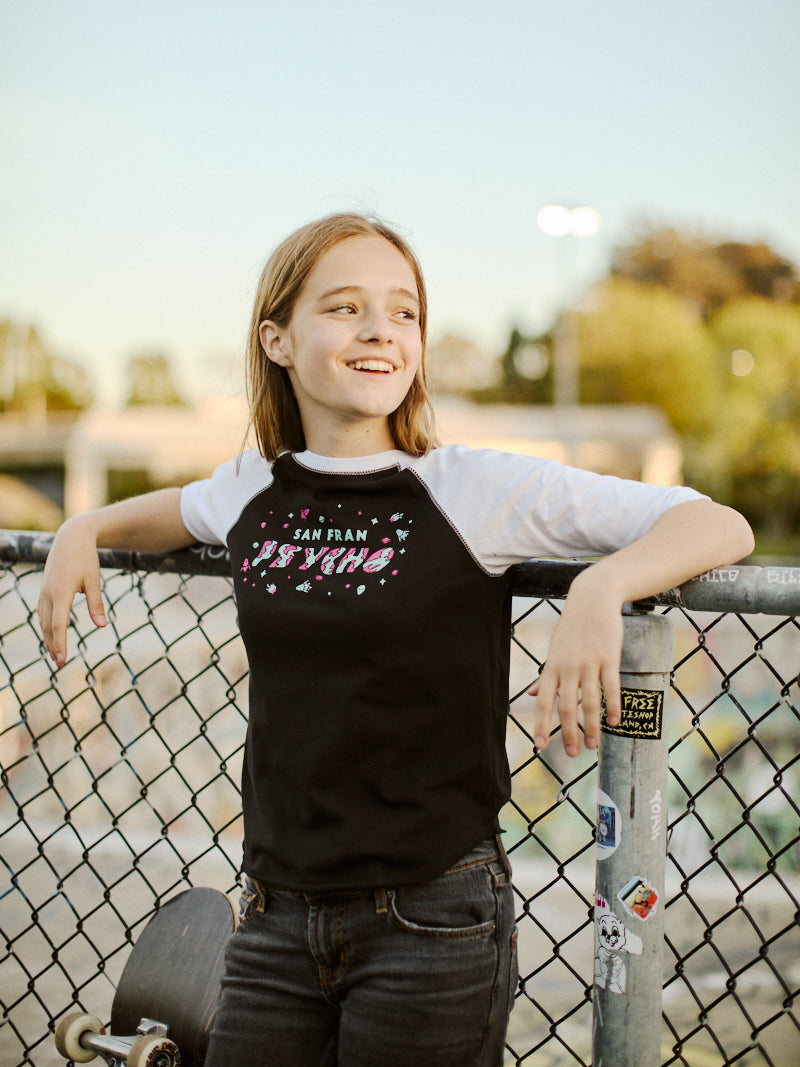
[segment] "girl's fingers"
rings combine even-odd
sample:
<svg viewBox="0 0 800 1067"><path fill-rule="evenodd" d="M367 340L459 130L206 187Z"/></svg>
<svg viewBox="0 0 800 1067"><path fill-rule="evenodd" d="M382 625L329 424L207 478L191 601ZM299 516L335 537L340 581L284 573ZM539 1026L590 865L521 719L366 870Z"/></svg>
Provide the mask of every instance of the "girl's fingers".
<svg viewBox="0 0 800 1067"><path fill-rule="evenodd" d="M49 639L46 635L46 643L53 661L59 667L63 666L66 660L67 634L69 607L64 611L53 605L50 610Z"/></svg>
<svg viewBox="0 0 800 1067"><path fill-rule="evenodd" d="M587 749L595 749L599 746L601 723L601 691L599 681L595 675L591 675L581 686L581 702L583 715L584 741Z"/></svg>
<svg viewBox="0 0 800 1067"><path fill-rule="evenodd" d="M40 627L45 647L51 658L55 658L54 654L52 630L52 618L49 603L42 597L40 597L37 609Z"/></svg>
<svg viewBox="0 0 800 1067"><path fill-rule="evenodd" d="M579 681L565 680L555 681L545 671L527 691L537 699L533 719L534 746L542 752L550 741L554 713L557 709L564 749L569 756L578 756L581 746L581 729L579 723L579 706L581 710L584 744L587 749L594 750L599 746L604 704L608 725L617 726L620 720L620 689L618 669L608 668L599 680L594 673Z"/></svg>
<svg viewBox="0 0 800 1067"><path fill-rule="evenodd" d="M546 668L528 692L537 698L533 719L534 745L541 752L547 747L551 736L553 716L557 707L561 727L562 742L566 753L572 757L580 752L580 731L578 725L578 712L579 696L577 680L557 677Z"/></svg>
<svg viewBox="0 0 800 1067"><path fill-rule="evenodd" d="M607 724L614 727L619 725L621 718L621 707L620 674L618 666L611 666L602 672L601 679Z"/></svg>
<svg viewBox="0 0 800 1067"><path fill-rule="evenodd" d="M99 572L96 576L93 574L90 580L86 582L84 589L87 606L90 616L95 624L100 627L105 626L107 621L106 617L99 576Z"/></svg>
<svg viewBox="0 0 800 1067"><path fill-rule="evenodd" d="M536 698L536 704L533 717L534 744L537 750L543 751L549 743L556 697L556 690L549 677L541 675L528 692Z"/></svg>
<svg viewBox="0 0 800 1067"><path fill-rule="evenodd" d="M580 730L578 724L578 715L579 695L576 687L570 686L565 692L563 688L559 688L558 703L558 713L561 726L562 744L567 755L571 757L577 756L580 752L581 742Z"/></svg>
<svg viewBox="0 0 800 1067"><path fill-rule="evenodd" d="M99 568L91 571L73 585L72 582L62 583L46 573L44 582L38 605L39 620L45 647L51 658L57 667L63 666L66 661L67 651L67 636L70 613L76 593L81 592L85 594L88 611L95 625L101 627L106 625L107 621L103 599Z"/></svg>

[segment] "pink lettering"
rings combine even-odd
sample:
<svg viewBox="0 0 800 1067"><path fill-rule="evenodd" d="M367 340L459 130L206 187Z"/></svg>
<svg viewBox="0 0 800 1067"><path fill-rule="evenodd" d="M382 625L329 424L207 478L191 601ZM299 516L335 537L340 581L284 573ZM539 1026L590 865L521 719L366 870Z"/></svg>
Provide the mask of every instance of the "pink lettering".
<svg viewBox="0 0 800 1067"><path fill-rule="evenodd" d="M270 540L263 543L257 555L252 562L252 566L257 566L261 561L269 558L272 554L277 546L277 542L273 540Z"/></svg>
<svg viewBox="0 0 800 1067"><path fill-rule="evenodd" d="M391 560L394 554L394 549L387 547L372 553L363 564L363 571L370 573L376 573L385 567Z"/></svg>
<svg viewBox="0 0 800 1067"><path fill-rule="evenodd" d="M335 563L339 556L345 552L345 547L329 550L328 554L322 562L320 566L321 571L327 575L332 575L334 572Z"/></svg>
<svg viewBox="0 0 800 1067"><path fill-rule="evenodd" d="M278 557L270 565L271 568L280 567L287 567L291 562L294 555L300 551L300 546L285 544L278 549Z"/></svg>
<svg viewBox="0 0 800 1067"><path fill-rule="evenodd" d="M360 564L366 559L369 554L369 548L358 550L350 547L342 558L337 569L337 573L343 573L346 569L348 573L353 573Z"/></svg>
<svg viewBox="0 0 800 1067"><path fill-rule="evenodd" d="M316 550L316 551L312 548L304 548L305 558L305 563L298 568L301 570L307 570L322 558L329 550L326 546Z"/></svg>

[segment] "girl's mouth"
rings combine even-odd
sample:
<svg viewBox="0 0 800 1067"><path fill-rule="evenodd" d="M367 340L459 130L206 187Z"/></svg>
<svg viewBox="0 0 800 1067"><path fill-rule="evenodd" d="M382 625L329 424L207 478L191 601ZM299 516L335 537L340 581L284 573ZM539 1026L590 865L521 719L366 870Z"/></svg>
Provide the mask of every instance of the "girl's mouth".
<svg viewBox="0 0 800 1067"><path fill-rule="evenodd" d="M385 360L372 358L374 359L355 360L347 365L351 368L360 371L365 371L383 373L391 373L396 369L393 364Z"/></svg>

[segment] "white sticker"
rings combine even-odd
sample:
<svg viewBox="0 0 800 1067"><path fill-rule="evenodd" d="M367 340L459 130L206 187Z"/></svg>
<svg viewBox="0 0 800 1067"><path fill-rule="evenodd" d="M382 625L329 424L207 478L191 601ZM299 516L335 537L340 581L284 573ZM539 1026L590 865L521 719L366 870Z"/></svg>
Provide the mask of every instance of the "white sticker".
<svg viewBox="0 0 800 1067"><path fill-rule="evenodd" d="M610 857L618 849L622 836L622 821L620 812L617 806L611 798L601 790L598 789L597 798L597 826L596 849L597 859L601 861Z"/></svg>
<svg viewBox="0 0 800 1067"><path fill-rule="evenodd" d="M595 942L594 981L596 986L606 988L612 993L621 994L626 993L627 975L627 954L641 955L642 951L642 939L630 931L625 925L610 909L604 898L596 897L594 913L595 919Z"/></svg>

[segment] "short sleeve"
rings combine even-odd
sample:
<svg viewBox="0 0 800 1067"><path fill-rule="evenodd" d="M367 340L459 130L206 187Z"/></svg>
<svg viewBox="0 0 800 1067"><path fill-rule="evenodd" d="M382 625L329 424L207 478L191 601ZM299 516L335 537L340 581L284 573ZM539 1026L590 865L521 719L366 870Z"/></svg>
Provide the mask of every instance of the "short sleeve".
<svg viewBox="0 0 800 1067"><path fill-rule="evenodd" d="M514 564L534 557L563 558L606 555L641 538L666 511L681 503L704 498L700 494L685 486L662 487L565 466L557 462L492 450L472 450L456 444L433 451L418 468L419 475L427 482L434 498L481 565L498 575Z"/></svg>
<svg viewBox="0 0 800 1067"><path fill-rule="evenodd" d="M218 467L210 478L194 481L186 485L181 492L181 513L184 524L191 535L202 543L226 545L228 533L249 501L272 482L272 465L256 451L248 451L241 456Z"/></svg>

